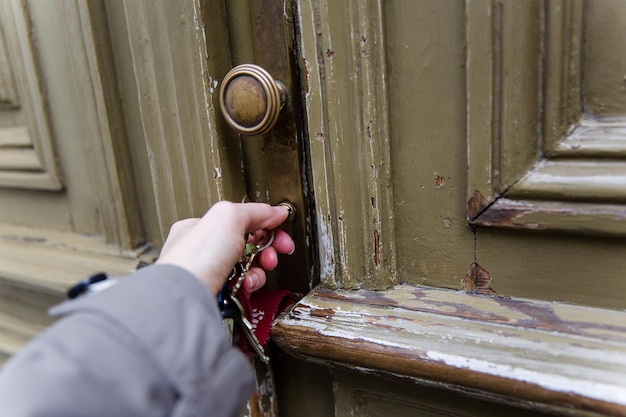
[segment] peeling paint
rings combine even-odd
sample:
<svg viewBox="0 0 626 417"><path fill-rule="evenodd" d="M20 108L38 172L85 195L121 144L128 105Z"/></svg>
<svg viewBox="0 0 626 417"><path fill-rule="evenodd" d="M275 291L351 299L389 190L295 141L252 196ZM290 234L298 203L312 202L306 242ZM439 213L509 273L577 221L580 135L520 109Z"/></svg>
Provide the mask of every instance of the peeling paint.
<svg viewBox="0 0 626 417"><path fill-rule="evenodd" d="M374 265L377 266L380 264L380 233L378 230L374 230L374 238L373 236L374 243L373 241L374 249Z"/></svg>
<svg viewBox="0 0 626 417"><path fill-rule="evenodd" d="M626 360L626 312L612 311L528 300L482 297L449 290L441 290L424 287L398 286L388 291L334 291L318 289L304 298L292 309L291 314L275 324L272 337L285 351L331 363L340 363L367 373L381 372L462 386L500 396L521 398L532 403L598 413L602 415L624 415L626 400L626 381L623 371ZM609 323L615 323L612 335L602 334L597 336L587 328L604 328Z"/></svg>
<svg viewBox="0 0 626 417"><path fill-rule="evenodd" d="M467 273L461 282L463 291L492 296L497 296L497 294L490 286L492 279L491 275L483 268L475 262L471 264L471 265Z"/></svg>
<svg viewBox="0 0 626 417"><path fill-rule="evenodd" d="M435 186L437 189L442 188L445 184L445 178L437 173L435 173Z"/></svg>
<svg viewBox="0 0 626 417"><path fill-rule="evenodd" d="M473 220L480 215L483 210L489 206L489 202L483 195L479 190L475 190L471 197L469 199L467 203L467 216L469 220Z"/></svg>
<svg viewBox="0 0 626 417"><path fill-rule="evenodd" d="M491 361L487 361L438 352L428 352L427 355L430 359L443 362L447 365L511 379L519 381L530 382L551 390L582 395L600 400L626 405L626 386L621 387L595 382L586 381L560 375L550 375L543 372L502 364L498 364Z"/></svg>
<svg viewBox="0 0 626 417"><path fill-rule="evenodd" d="M335 314L334 310L331 308L320 309L316 309L312 308L310 311L310 315L313 317L322 317L328 319L332 318Z"/></svg>
<svg viewBox="0 0 626 417"><path fill-rule="evenodd" d="M334 248L332 230L332 222L322 213L318 211L317 216L318 220L317 225L318 246L320 263L320 279L326 286L336 287L337 283L335 275Z"/></svg>

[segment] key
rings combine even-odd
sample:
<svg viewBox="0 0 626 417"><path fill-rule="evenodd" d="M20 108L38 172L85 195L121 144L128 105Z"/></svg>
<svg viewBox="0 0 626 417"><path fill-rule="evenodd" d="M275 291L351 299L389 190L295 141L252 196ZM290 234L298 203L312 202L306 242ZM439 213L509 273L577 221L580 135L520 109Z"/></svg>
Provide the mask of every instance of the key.
<svg viewBox="0 0 626 417"><path fill-rule="evenodd" d="M271 245L274 239L274 231L270 231L266 242L257 244L250 243L246 243L241 261L236 264L218 296L217 302L220 309L223 323L231 344L234 342L234 337L237 327L245 336L249 343L257 354L265 363L269 363L269 358L265 353L264 349L255 335L253 326L245 316L243 307L240 302L236 297L237 293L244 281L257 255Z"/></svg>
<svg viewBox="0 0 626 417"><path fill-rule="evenodd" d="M254 329L251 323L245 316L243 307L239 301L236 297L231 297L231 300L236 307L238 311L238 321L239 327L243 332L247 339L249 343L253 348L261 360L265 363L269 363L269 357L265 354L265 350L261 344L258 340L254 333Z"/></svg>
<svg viewBox="0 0 626 417"><path fill-rule="evenodd" d="M231 290L231 295L235 296L241 286L251 267L253 261L259 251L258 245L254 245L250 252L249 256L246 259L245 264L239 263L242 270L239 274L236 280L234 285Z"/></svg>
<svg viewBox="0 0 626 417"><path fill-rule="evenodd" d="M224 326L231 345L233 344L234 340L235 322L236 324L238 312L236 306L230 300L229 296L222 291L218 296L218 305L220 309L222 320Z"/></svg>
<svg viewBox="0 0 626 417"><path fill-rule="evenodd" d="M232 287L231 291L231 295L234 297L237 293L249 271L256 256L261 252L270 246L271 246L274 240L274 230L269 231L269 236L266 242L262 244L258 244L246 243L243 256L240 265L242 265L242 270L237 279Z"/></svg>

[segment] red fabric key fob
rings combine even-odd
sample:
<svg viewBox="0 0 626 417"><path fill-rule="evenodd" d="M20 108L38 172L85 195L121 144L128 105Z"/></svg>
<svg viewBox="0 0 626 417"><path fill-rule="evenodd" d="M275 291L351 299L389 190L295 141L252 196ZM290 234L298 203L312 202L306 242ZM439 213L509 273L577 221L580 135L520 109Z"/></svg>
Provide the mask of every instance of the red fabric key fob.
<svg viewBox="0 0 626 417"><path fill-rule="evenodd" d="M293 303L293 295L291 291L285 290L271 290L261 289L250 294L250 297L241 297L240 301L245 311L246 318L249 320L253 327L254 333L262 346L266 348L269 342L272 323L277 316ZM245 337L238 337L237 342L238 347L247 355L252 357L256 355Z"/></svg>

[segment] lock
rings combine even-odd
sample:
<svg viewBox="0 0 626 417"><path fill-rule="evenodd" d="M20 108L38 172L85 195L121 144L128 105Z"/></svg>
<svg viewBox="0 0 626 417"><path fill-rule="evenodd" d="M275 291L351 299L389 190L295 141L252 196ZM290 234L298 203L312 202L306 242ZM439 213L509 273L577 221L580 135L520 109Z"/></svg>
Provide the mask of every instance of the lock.
<svg viewBox="0 0 626 417"><path fill-rule="evenodd" d="M288 214L289 212L287 219L283 222L285 223L292 224L294 220L296 215L296 208L291 202L285 201L282 202L277 205L285 207L288 210Z"/></svg>

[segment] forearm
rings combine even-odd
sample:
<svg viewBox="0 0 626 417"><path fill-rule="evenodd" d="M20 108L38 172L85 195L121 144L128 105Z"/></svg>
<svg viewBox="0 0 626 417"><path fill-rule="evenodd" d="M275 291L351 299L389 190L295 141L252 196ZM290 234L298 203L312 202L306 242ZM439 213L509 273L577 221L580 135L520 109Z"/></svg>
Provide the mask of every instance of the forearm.
<svg viewBox="0 0 626 417"><path fill-rule="evenodd" d="M10 361L0 374L0 415L104 415L188 416L207 410L213 415L238 415L253 387L252 373L246 360L227 341L218 310L210 294L192 275L176 267L163 265L144 268L132 276L121 279L118 284L104 291L62 304L54 309L54 313L67 315L30 344Z"/></svg>

